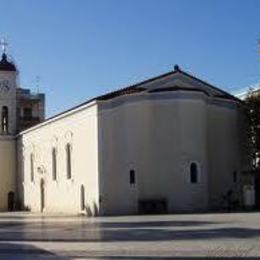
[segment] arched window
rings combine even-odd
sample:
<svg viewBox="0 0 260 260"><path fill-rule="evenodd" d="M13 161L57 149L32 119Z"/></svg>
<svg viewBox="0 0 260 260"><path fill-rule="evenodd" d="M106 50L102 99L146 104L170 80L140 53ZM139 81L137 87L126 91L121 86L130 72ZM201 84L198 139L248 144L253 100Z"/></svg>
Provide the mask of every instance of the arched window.
<svg viewBox="0 0 260 260"><path fill-rule="evenodd" d="M30 155L30 172L31 182L35 181L34 180L34 156L32 152Z"/></svg>
<svg viewBox="0 0 260 260"><path fill-rule="evenodd" d="M84 210L86 205L85 204L85 189L84 185L81 185L80 192L81 196L80 194L80 198L81 210L83 211Z"/></svg>
<svg viewBox="0 0 260 260"><path fill-rule="evenodd" d="M41 179L40 184L40 202L41 202L40 206L41 212L43 212L45 207L45 184L43 179Z"/></svg>
<svg viewBox="0 0 260 260"><path fill-rule="evenodd" d="M3 133L8 133L8 108L7 106L3 106L2 109L2 118L1 122L2 130Z"/></svg>
<svg viewBox="0 0 260 260"><path fill-rule="evenodd" d="M135 170L131 169L133 170L130 170L129 176L130 180L130 184L133 185L135 184Z"/></svg>
<svg viewBox="0 0 260 260"><path fill-rule="evenodd" d="M72 144L68 143L66 145L66 158L67 174L67 179L71 179L71 149L72 151L71 146L71 145Z"/></svg>
<svg viewBox="0 0 260 260"><path fill-rule="evenodd" d="M190 182L193 183L198 183L199 175L198 167L197 163L193 162L190 165Z"/></svg>
<svg viewBox="0 0 260 260"><path fill-rule="evenodd" d="M52 149L52 174L53 180L56 180L57 178L57 150L54 146Z"/></svg>

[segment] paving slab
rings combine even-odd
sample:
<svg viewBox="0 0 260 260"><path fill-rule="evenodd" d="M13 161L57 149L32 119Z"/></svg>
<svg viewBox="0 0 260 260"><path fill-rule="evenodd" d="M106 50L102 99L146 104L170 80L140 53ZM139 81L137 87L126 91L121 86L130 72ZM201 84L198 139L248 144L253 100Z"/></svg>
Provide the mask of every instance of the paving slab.
<svg viewBox="0 0 260 260"><path fill-rule="evenodd" d="M232 259L260 259L260 213L237 213L215 214L193 214L130 216L89 218L84 216L74 216L22 213L0 213L0 259L99 259L199 259L203 258Z"/></svg>

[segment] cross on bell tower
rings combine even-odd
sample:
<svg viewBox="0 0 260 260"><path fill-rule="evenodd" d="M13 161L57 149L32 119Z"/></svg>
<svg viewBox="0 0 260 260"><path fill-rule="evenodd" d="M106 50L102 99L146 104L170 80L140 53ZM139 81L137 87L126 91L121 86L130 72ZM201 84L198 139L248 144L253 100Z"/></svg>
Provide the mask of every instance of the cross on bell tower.
<svg viewBox="0 0 260 260"><path fill-rule="evenodd" d="M0 42L0 45L3 53L6 54L7 47L8 45L8 41L7 43L6 39L2 38Z"/></svg>
<svg viewBox="0 0 260 260"><path fill-rule="evenodd" d="M9 45L5 38L1 38L3 39L0 39L0 53L2 49L2 51L0 63L0 71L10 71L15 72L17 71L16 68L15 64L11 61L9 59L7 56L6 51L7 53L7 46Z"/></svg>

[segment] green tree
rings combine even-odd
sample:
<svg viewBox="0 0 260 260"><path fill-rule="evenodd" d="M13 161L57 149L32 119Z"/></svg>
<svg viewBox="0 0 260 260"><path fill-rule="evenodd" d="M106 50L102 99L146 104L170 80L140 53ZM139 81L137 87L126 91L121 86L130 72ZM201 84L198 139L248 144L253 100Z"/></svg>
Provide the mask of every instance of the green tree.
<svg viewBox="0 0 260 260"><path fill-rule="evenodd" d="M248 122L248 132L250 143L251 148L252 166L255 170L258 166L259 168L260 147L260 90L256 91L254 91L250 90L245 100L246 111Z"/></svg>

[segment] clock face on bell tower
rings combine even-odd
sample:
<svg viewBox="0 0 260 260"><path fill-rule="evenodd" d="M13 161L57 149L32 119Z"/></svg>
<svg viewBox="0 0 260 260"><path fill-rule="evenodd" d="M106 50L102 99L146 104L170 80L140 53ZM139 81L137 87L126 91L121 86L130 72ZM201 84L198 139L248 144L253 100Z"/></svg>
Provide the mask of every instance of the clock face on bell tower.
<svg viewBox="0 0 260 260"><path fill-rule="evenodd" d="M10 88L10 84L9 80L0 80L0 93L5 93L9 92Z"/></svg>
<svg viewBox="0 0 260 260"><path fill-rule="evenodd" d="M2 49L2 53L0 63L0 95L9 93L8 95L9 97L11 93L8 92L16 92L14 91L10 91L16 87L16 80L17 72L15 64L11 61L9 61L9 60L6 53L7 42L4 40L0 40L0 46Z"/></svg>

